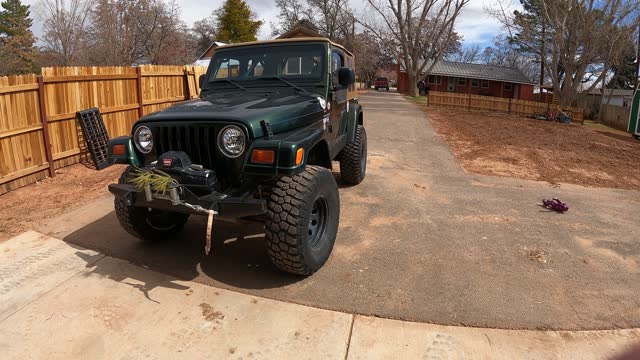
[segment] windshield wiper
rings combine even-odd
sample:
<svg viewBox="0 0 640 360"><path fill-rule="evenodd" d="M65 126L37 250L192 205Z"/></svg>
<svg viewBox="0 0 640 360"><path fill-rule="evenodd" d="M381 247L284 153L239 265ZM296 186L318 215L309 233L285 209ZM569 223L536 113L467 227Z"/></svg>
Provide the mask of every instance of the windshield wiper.
<svg viewBox="0 0 640 360"><path fill-rule="evenodd" d="M291 82L279 76L271 76L267 77L259 77L255 79L264 80L279 80L294 88L300 92L304 93L305 94L310 94L307 90L303 88L298 86Z"/></svg>
<svg viewBox="0 0 640 360"><path fill-rule="evenodd" d="M240 85L234 81L226 78L222 78L211 81L211 83L222 82L220 81L225 81L235 86L244 91L247 91L247 89L241 85Z"/></svg>

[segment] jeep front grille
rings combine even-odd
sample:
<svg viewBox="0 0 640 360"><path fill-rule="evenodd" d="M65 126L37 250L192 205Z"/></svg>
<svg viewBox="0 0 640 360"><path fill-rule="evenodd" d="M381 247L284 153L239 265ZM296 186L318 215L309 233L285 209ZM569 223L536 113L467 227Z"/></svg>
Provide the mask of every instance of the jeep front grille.
<svg viewBox="0 0 640 360"><path fill-rule="evenodd" d="M184 151L191 159L192 163L202 165L206 168L210 169L214 169L217 162L217 133L223 126L207 124L202 125L190 123L189 125L170 124L170 125L161 124L154 125L154 139L158 156L168 151Z"/></svg>

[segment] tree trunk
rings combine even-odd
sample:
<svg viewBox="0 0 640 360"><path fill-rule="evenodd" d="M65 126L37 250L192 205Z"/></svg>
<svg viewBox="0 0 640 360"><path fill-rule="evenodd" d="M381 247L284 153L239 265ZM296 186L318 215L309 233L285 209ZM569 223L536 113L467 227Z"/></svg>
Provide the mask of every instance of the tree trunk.
<svg viewBox="0 0 640 360"><path fill-rule="evenodd" d="M408 81L408 95L414 97L418 95L416 81L417 76L411 71L407 71Z"/></svg>

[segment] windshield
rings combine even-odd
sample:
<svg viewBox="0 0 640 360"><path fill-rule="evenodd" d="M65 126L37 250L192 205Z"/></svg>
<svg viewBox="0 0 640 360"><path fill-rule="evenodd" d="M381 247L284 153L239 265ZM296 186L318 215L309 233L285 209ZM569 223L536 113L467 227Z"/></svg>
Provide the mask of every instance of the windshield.
<svg viewBox="0 0 640 360"><path fill-rule="evenodd" d="M325 47L319 44L298 44L290 45L244 47L225 49L216 52L211 62L208 82L248 81L263 78L281 77L290 81L301 80L319 81L323 78L325 59Z"/></svg>

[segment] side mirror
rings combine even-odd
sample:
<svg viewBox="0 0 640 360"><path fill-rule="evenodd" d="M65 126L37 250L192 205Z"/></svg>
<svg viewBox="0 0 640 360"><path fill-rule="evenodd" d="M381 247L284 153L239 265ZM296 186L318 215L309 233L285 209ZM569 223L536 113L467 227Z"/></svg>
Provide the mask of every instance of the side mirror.
<svg viewBox="0 0 640 360"><path fill-rule="evenodd" d="M355 75L352 69L345 67L343 67L338 69L338 81L341 86L347 87L355 83Z"/></svg>
<svg viewBox="0 0 640 360"><path fill-rule="evenodd" d="M202 89L206 81L206 75L204 74L202 75L200 75L199 80L199 85L200 89Z"/></svg>

